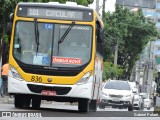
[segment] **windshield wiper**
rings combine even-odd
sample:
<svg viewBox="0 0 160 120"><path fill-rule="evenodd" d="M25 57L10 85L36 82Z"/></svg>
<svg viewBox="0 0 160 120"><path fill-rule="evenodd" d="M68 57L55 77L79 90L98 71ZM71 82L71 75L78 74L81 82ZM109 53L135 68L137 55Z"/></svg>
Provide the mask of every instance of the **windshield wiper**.
<svg viewBox="0 0 160 120"><path fill-rule="evenodd" d="M35 42L37 46L36 53L37 54L39 47L39 36L38 25L37 18L35 18L34 21L35 34Z"/></svg>
<svg viewBox="0 0 160 120"><path fill-rule="evenodd" d="M72 28L75 24L75 22L72 22L63 35L60 39L59 38L58 44L62 43Z"/></svg>

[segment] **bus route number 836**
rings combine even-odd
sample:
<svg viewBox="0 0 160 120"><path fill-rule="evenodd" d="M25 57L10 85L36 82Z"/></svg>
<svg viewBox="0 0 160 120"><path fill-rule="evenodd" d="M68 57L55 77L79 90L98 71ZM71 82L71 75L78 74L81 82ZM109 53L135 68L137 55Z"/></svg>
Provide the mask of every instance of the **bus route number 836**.
<svg viewBox="0 0 160 120"><path fill-rule="evenodd" d="M32 76L31 79L32 82L42 82L42 76L38 77L40 76Z"/></svg>

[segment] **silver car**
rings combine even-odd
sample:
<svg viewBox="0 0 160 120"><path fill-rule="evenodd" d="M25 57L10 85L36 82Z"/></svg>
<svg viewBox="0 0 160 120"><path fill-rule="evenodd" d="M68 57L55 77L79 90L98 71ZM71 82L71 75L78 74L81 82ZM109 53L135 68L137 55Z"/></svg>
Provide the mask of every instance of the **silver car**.
<svg viewBox="0 0 160 120"><path fill-rule="evenodd" d="M129 81L115 80L110 80L106 82L102 89L101 100L100 98L99 108L104 110L105 106L109 106L121 108L128 108L128 111L133 111L133 98L134 96L131 88L129 83L127 82Z"/></svg>
<svg viewBox="0 0 160 120"><path fill-rule="evenodd" d="M143 110L144 106L144 102L142 96L139 95L141 94L136 93L138 94L134 94L134 108L138 110Z"/></svg>

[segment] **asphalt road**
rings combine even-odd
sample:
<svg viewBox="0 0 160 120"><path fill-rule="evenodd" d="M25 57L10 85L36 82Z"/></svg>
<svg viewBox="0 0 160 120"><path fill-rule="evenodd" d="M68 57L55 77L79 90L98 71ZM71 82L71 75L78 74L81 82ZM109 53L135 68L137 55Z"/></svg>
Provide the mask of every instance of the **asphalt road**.
<svg viewBox="0 0 160 120"><path fill-rule="evenodd" d="M133 118L138 117L134 115L141 113L142 114L146 113L146 114L150 112L145 109L144 111L140 111L128 112L127 109L118 109L108 108L101 110L103 109L98 109L97 112L80 113L78 110L78 109L77 105L71 105L64 103L59 103L53 102L51 103L46 103L42 104L40 109L38 110L34 110L31 108L23 109L19 109L15 108L13 104L0 104L0 111L3 112L9 111L10 112L25 114L28 113L33 113L42 114L39 116L46 117L60 117L64 118L69 117L94 117L92 118L97 117L101 118L104 117L131 117ZM152 111L153 111L153 108L149 110ZM145 116L146 119L149 116ZM12 115L15 117L16 117L16 115ZM154 118L153 116L152 118Z"/></svg>
<svg viewBox="0 0 160 120"><path fill-rule="evenodd" d="M2 111L3 113L3 117L0 117L0 120L6 120L11 119L16 120L18 119L23 120L35 120L34 115L36 116L37 115L36 119L39 120L54 120L55 117L56 119L57 120L68 120L72 119L81 120L105 120L122 120L120 119L127 120L159 120L160 116L156 117L149 117L150 113L149 111L153 111L154 110L153 108L148 111L147 109L146 109L143 111L138 111L128 112L128 110L126 109L115 109L111 108L101 109L98 108L97 112L80 113L76 104L71 105L67 103L48 102L44 101L39 110L33 110L31 107L26 109L18 109L14 107L13 102L13 98L12 98L6 97L8 98L0 98L0 116L2 116ZM12 114L12 119L11 117L7 117L5 116L6 112L9 112L9 114ZM139 115L144 115L141 117L137 116ZM29 118L26 117L31 117ZM22 115L22 119L21 117Z"/></svg>

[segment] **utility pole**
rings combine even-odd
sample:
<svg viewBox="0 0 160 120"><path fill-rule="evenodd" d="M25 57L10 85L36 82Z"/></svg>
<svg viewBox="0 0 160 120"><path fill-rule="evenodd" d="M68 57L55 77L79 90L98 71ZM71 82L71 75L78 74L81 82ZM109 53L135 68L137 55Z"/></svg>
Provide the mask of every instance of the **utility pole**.
<svg viewBox="0 0 160 120"><path fill-rule="evenodd" d="M143 78L143 85L142 89L143 87L142 91L145 92L146 92L146 85L147 79L148 67L148 63L149 62L145 61L145 65Z"/></svg>
<svg viewBox="0 0 160 120"><path fill-rule="evenodd" d="M115 48L115 50L114 61L114 65L117 65L118 53L118 40L117 40Z"/></svg>
<svg viewBox="0 0 160 120"><path fill-rule="evenodd" d="M138 88L140 88L140 84L139 86L140 80L140 73L142 68L141 65L141 57L136 63L136 69L137 67L136 72L136 78L135 83L136 81L138 91L142 91Z"/></svg>
<svg viewBox="0 0 160 120"><path fill-rule="evenodd" d="M153 78L153 56L152 58L153 45L151 41L150 43L150 48L148 49L150 49L149 53L149 57L148 68L148 75L147 88L147 92L150 98L151 94L151 93Z"/></svg>
<svg viewBox="0 0 160 120"><path fill-rule="evenodd" d="M102 13L102 19L104 22L105 16L105 2L108 0L103 0L103 4Z"/></svg>
<svg viewBox="0 0 160 120"><path fill-rule="evenodd" d="M118 41L117 39L115 48L114 61L114 65L116 66L117 65L118 53ZM116 79L116 77L113 78Z"/></svg>
<svg viewBox="0 0 160 120"><path fill-rule="evenodd" d="M96 0L96 11L99 15L99 0Z"/></svg>

